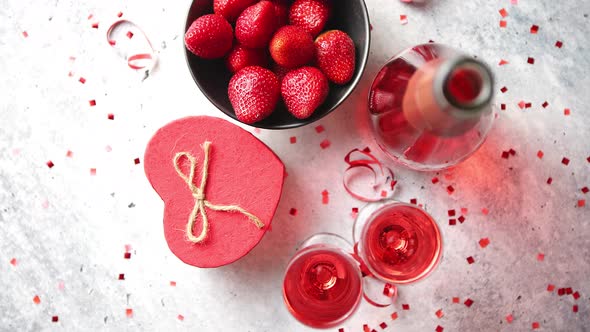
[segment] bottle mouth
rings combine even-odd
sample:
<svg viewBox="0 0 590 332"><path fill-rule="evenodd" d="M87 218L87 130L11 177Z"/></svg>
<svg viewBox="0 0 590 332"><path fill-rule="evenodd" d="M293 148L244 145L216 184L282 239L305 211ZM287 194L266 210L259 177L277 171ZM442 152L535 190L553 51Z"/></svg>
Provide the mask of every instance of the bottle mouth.
<svg viewBox="0 0 590 332"><path fill-rule="evenodd" d="M491 72L484 64L476 60L469 58L462 57L448 64L442 77L444 77L443 86L443 94L448 103L458 109L471 112L482 109L482 107L489 103L492 97L493 83Z"/></svg>

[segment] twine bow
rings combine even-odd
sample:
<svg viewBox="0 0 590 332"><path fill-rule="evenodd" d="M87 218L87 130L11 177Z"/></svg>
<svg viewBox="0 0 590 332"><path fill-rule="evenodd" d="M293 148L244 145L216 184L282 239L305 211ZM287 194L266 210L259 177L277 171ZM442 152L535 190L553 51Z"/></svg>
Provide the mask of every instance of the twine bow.
<svg viewBox="0 0 590 332"><path fill-rule="evenodd" d="M207 237L209 226L208 218L206 212L206 208L217 211L234 212L238 212L248 217L250 221L260 229L264 227L264 223L259 218L237 205L215 205L206 200L205 195L205 189L208 176L209 154L211 142L205 141L202 146L204 153L203 168L201 181L198 187L193 183L197 163L195 157L188 152L178 152L175 156L173 161L175 169L178 174L188 186L195 200L195 205L188 219L186 227L186 235L189 241L195 243L200 243ZM181 171L179 164L179 159L185 156L190 162L190 172L188 176ZM193 228L200 211L202 219L202 229L199 236L193 235Z"/></svg>

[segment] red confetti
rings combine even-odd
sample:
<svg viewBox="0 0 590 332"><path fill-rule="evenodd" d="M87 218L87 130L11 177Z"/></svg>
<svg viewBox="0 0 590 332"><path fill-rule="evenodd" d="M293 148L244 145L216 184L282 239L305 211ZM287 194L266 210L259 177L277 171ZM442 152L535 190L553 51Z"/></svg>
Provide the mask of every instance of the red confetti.
<svg viewBox="0 0 590 332"><path fill-rule="evenodd" d="M383 329L387 328L387 324L384 322L383 322L379 324L380 328Z"/></svg>
<svg viewBox="0 0 590 332"><path fill-rule="evenodd" d="M113 113L109 113L107 116L108 119L110 120L114 120L114 114Z"/></svg>
<svg viewBox="0 0 590 332"><path fill-rule="evenodd" d="M456 304L460 303L460 298L458 297L453 297L452 300L453 303L458 303Z"/></svg>
<svg viewBox="0 0 590 332"><path fill-rule="evenodd" d="M571 114L571 110L569 108L565 108L564 110L564 114L565 116L569 116Z"/></svg>
<svg viewBox="0 0 590 332"><path fill-rule="evenodd" d="M527 59L527 63L532 64L536 63L535 62L535 59L531 57L528 57Z"/></svg>
<svg viewBox="0 0 590 332"><path fill-rule="evenodd" d="M572 295L575 300L578 300L580 297L580 295L578 291L577 291L572 294Z"/></svg>
<svg viewBox="0 0 590 332"><path fill-rule="evenodd" d="M128 318L132 318L133 316L133 309L127 308L125 311L126 315Z"/></svg>
<svg viewBox="0 0 590 332"><path fill-rule="evenodd" d="M525 108L531 108L532 107L532 103L528 102L529 103L525 103Z"/></svg>
<svg viewBox="0 0 590 332"><path fill-rule="evenodd" d="M538 329L540 326L541 325L537 322L533 322L532 325L532 329Z"/></svg>
<svg viewBox="0 0 590 332"><path fill-rule="evenodd" d="M571 287L567 287L565 290L566 294L569 295L573 294L573 289Z"/></svg>
<svg viewBox="0 0 590 332"><path fill-rule="evenodd" d="M587 158L586 160L588 161L589 164L590 162L590 156L588 157Z"/></svg>
<svg viewBox="0 0 590 332"><path fill-rule="evenodd" d="M450 196L455 190L453 186L449 185L448 187L447 185L447 191Z"/></svg>
<svg viewBox="0 0 590 332"><path fill-rule="evenodd" d="M96 105L96 101L94 100L90 100L89 103L90 106L92 107Z"/></svg>
<svg viewBox="0 0 590 332"><path fill-rule="evenodd" d="M48 168L52 168L54 167L54 163L50 160L46 162L46 164Z"/></svg>
<svg viewBox="0 0 590 332"><path fill-rule="evenodd" d="M461 223L463 223L465 221L465 217L464 216L460 216L457 220Z"/></svg>
<svg viewBox="0 0 590 332"><path fill-rule="evenodd" d="M177 318L178 320L183 321L184 320L184 316L180 314L177 316Z"/></svg>
<svg viewBox="0 0 590 332"><path fill-rule="evenodd" d="M589 192L590 190L589 188L585 186L586 187L581 188L581 192L585 194Z"/></svg>
<svg viewBox="0 0 590 332"><path fill-rule="evenodd" d="M550 283L547 287L547 291L549 292L553 292L554 288L555 290L555 285L551 284Z"/></svg>
<svg viewBox="0 0 590 332"><path fill-rule="evenodd" d="M170 281L169 283L171 287L176 287L177 284L176 281Z"/></svg>
<svg viewBox="0 0 590 332"><path fill-rule="evenodd" d="M99 28L99 24L100 23L96 22L92 24L92 28L97 29Z"/></svg>
<svg viewBox="0 0 590 332"><path fill-rule="evenodd" d="M433 177L431 180L432 183L435 184L439 182L439 179L437 177Z"/></svg>
<svg viewBox="0 0 590 332"><path fill-rule="evenodd" d="M481 240L480 238L479 244L481 248L485 248L490 244L490 240L487 238L482 238Z"/></svg>
<svg viewBox="0 0 590 332"><path fill-rule="evenodd" d="M118 12L117 14L117 18L118 16L119 18L123 16L123 13L122 12Z"/></svg>
<svg viewBox="0 0 590 332"><path fill-rule="evenodd" d="M395 295L396 289L392 284L388 283L386 283L383 290L383 295L390 297L392 297Z"/></svg>
<svg viewBox="0 0 590 332"><path fill-rule="evenodd" d="M118 280L125 280L125 278L124 274L119 274L118 276Z"/></svg>
<svg viewBox="0 0 590 332"><path fill-rule="evenodd" d="M508 91L507 87L503 86L505 87L503 87L499 90L503 93L507 92Z"/></svg>
<svg viewBox="0 0 590 332"><path fill-rule="evenodd" d="M73 152L69 150L66 152L66 157L71 158L73 157Z"/></svg>
<svg viewBox="0 0 590 332"><path fill-rule="evenodd" d="M537 33L539 29L540 28L536 25L532 25L530 29L530 33L533 34L537 34Z"/></svg>
<svg viewBox="0 0 590 332"><path fill-rule="evenodd" d="M466 215L468 213L468 209L463 207L460 208L462 214Z"/></svg>
<svg viewBox="0 0 590 332"><path fill-rule="evenodd" d="M499 10L500 15L504 18L504 17L508 16L508 12L503 8Z"/></svg>
<svg viewBox="0 0 590 332"><path fill-rule="evenodd" d="M52 322L57 323L59 321L59 317L57 316L52 316Z"/></svg>
<svg viewBox="0 0 590 332"><path fill-rule="evenodd" d="M542 105L543 108L546 108L549 104L546 100Z"/></svg>
<svg viewBox="0 0 590 332"><path fill-rule="evenodd" d="M576 313L578 312L578 305L573 305L572 310L575 314Z"/></svg>
<svg viewBox="0 0 590 332"><path fill-rule="evenodd" d="M565 288L559 288L557 293L559 297L560 296L566 295L565 294Z"/></svg>
<svg viewBox="0 0 590 332"><path fill-rule="evenodd" d="M329 147L330 147L331 143L328 139L323 140L320 144L320 147L323 149L325 149Z"/></svg>
<svg viewBox="0 0 590 332"><path fill-rule="evenodd" d="M487 215L489 214L489 210L486 208L482 208L481 212L483 213L481 214Z"/></svg>
<svg viewBox="0 0 590 332"><path fill-rule="evenodd" d="M444 315L443 311L441 310L443 309L438 309L435 313L435 314L439 319L443 317Z"/></svg>
<svg viewBox="0 0 590 332"><path fill-rule="evenodd" d="M38 295L35 295L33 299L33 302L36 304L40 304L41 301Z"/></svg>
<svg viewBox="0 0 590 332"><path fill-rule="evenodd" d="M79 80L80 83L85 84L86 80L84 77L80 77Z"/></svg>
<svg viewBox="0 0 590 332"><path fill-rule="evenodd" d="M508 323L512 323L513 319L513 318L512 314L510 314L506 316L506 320Z"/></svg>
<svg viewBox="0 0 590 332"><path fill-rule="evenodd" d="M369 326L367 324L363 324L363 331L366 332L371 332Z"/></svg>
<svg viewBox="0 0 590 332"><path fill-rule="evenodd" d="M129 30L126 34L126 36L130 39L135 35L130 31Z"/></svg>
<svg viewBox="0 0 590 332"><path fill-rule="evenodd" d="M501 110L505 111L506 109L506 104L502 104L504 103L500 104Z"/></svg>
<svg viewBox="0 0 590 332"><path fill-rule="evenodd" d="M297 215L297 209L293 208L291 208L289 212L290 215L295 216Z"/></svg>
<svg viewBox="0 0 590 332"><path fill-rule="evenodd" d="M474 302L474 301L468 298L464 303L467 307L471 307Z"/></svg>
<svg viewBox="0 0 590 332"><path fill-rule="evenodd" d="M14 266L18 265L17 264L17 260L16 258L12 258L10 261L10 264Z"/></svg>
<svg viewBox="0 0 590 332"><path fill-rule="evenodd" d="M505 28L507 25L507 21L503 20L500 20L499 26L502 28Z"/></svg>
<svg viewBox="0 0 590 332"><path fill-rule="evenodd" d="M327 204L329 203L329 194L327 190L324 190L322 193L322 204L326 205Z"/></svg>
<svg viewBox="0 0 590 332"><path fill-rule="evenodd" d="M90 174L91 176L95 176L97 172L96 168L91 168L90 170Z"/></svg>
<svg viewBox="0 0 590 332"><path fill-rule="evenodd" d="M570 160L568 158L564 157L561 162L563 164L567 166L569 164Z"/></svg>
<svg viewBox="0 0 590 332"><path fill-rule="evenodd" d="M297 138L295 136L291 136L293 137L290 137L290 144L295 144L297 142Z"/></svg>
<svg viewBox="0 0 590 332"><path fill-rule="evenodd" d="M27 38L29 35L27 31L23 31L22 34L24 38Z"/></svg>
<svg viewBox="0 0 590 332"><path fill-rule="evenodd" d="M402 304L402 309L405 310L410 310L410 305L408 304Z"/></svg>
<svg viewBox="0 0 590 332"><path fill-rule="evenodd" d="M537 157L540 159L542 159L544 155L543 151L539 150L537 153Z"/></svg>
<svg viewBox="0 0 590 332"><path fill-rule="evenodd" d="M108 144L105 148L106 153L107 152L111 152L112 151L112 147L109 145Z"/></svg>
<svg viewBox="0 0 590 332"><path fill-rule="evenodd" d="M456 219L449 219L449 225L452 226L456 225Z"/></svg>
<svg viewBox="0 0 590 332"><path fill-rule="evenodd" d="M129 244L125 244L124 249L125 247L125 252L131 252L132 248L133 247Z"/></svg>
<svg viewBox="0 0 590 332"><path fill-rule="evenodd" d="M400 15L400 21L401 25L404 25L408 23L408 20L407 15Z"/></svg>
<svg viewBox="0 0 590 332"><path fill-rule="evenodd" d="M444 328L442 326L438 325L435 330L437 332L443 332L444 330Z"/></svg>
<svg viewBox="0 0 590 332"><path fill-rule="evenodd" d="M542 253L538 253L537 258L538 261L544 261L544 259L545 255Z"/></svg>
<svg viewBox="0 0 590 332"><path fill-rule="evenodd" d="M73 75L73 72L69 71L71 72L68 72L68 77L73 77L74 73Z"/></svg>
<svg viewBox="0 0 590 332"><path fill-rule="evenodd" d="M555 47L560 48L561 48L563 44L562 42L558 40L557 42L556 40Z"/></svg>
<svg viewBox="0 0 590 332"><path fill-rule="evenodd" d="M475 261L473 257L472 256L468 256L466 260L467 260L468 264L473 264Z"/></svg>
<svg viewBox="0 0 590 332"><path fill-rule="evenodd" d="M131 254L130 252L126 252L125 254L124 252L124 259L129 259L131 258Z"/></svg>
<svg viewBox="0 0 590 332"><path fill-rule="evenodd" d="M499 66L503 66L504 65L509 64L509 62L503 59L501 59L499 63Z"/></svg>
<svg viewBox="0 0 590 332"><path fill-rule="evenodd" d="M526 105L527 104L523 101L520 101L518 104L518 105L520 109L524 109Z"/></svg>
<svg viewBox="0 0 590 332"><path fill-rule="evenodd" d="M448 210L448 216L451 217L456 215L456 213L454 209L450 210Z"/></svg>
<svg viewBox="0 0 590 332"><path fill-rule="evenodd" d="M399 317L398 316L397 312L393 312L390 316L392 320L395 320Z"/></svg>
<svg viewBox="0 0 590 332"><path fill-rule="evenodd" d="M315 130L317 133L321 133L325 131L325 127L324 129L323 125L319 125L315 127Z"/></svg>
<svg viewBox="0 0 590 332"><path fill-rule="evenodd" d="M108 42L111 46L115 46L116 44L116 40L109 39Z"/></svg>
<svg viewBox="0 0 590 332"><path fill-rule="evenodd" d="M547 184L549 184L549 186L552 182L553 180L550 176L547 180Z"/></svg>
<svg viewBox="0 0 590 332"><path fill-rule="evenodd" d="M418 204L417 203L417 199L413 198L411 200L410 198L410 203L414 205Z"/></svg>
<svg viewBox="0 0 590 332"><path fill-rule="evenodd" d="M515 150L511 148L508 152L510 155L515 156L516 155L516 151Z"/></svg>
<svg viewBox="0 0 590 332"><path fill-rule="evenodd" d="M344 328L339 328L338 332L345 332Z"/></svg>
<svg viewBox="0 0 590 332"><path fill-rule="evenodd" d="M585 205L585 200L581 199L582 200L578 200L577 205L579 207L584 207Z"/></svg>

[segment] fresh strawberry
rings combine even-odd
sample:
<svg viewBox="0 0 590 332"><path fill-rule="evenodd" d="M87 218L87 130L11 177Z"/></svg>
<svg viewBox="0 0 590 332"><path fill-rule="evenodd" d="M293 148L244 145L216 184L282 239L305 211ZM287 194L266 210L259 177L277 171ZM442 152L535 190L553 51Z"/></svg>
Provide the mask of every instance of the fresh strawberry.
<svg viewBox="0 0 590 332"><path fill-rule="evenodd" d="M213 6L214 8L214 13L221 15L227 19L231 23L235 22L239 15L248 7L252 5L258 1L256 0L214 0Z"/></svg>
<svg viewBox="0 0 590 332"><path fill-rule="evenodd" d="M263 49L253 49L247 48L239 44L235 45L226 58L226 63L227 67L232 73L236 73L241 69L250 66L254 66L267 67L268 63L268 57L267 50Z"/></svg>
<svg viewBox="0 0 590 332"><path fill-rule="evenodd" d="M284 67L291 68L299 67L308 63L315 57L315 47L311 35L301 28L296 26L292 26L288 25L281 28L275 33L270 43L270 52L273 59L276 63Z"/></svg>
<svg viewBox="0 0 590 332"><path fill-rule="evenodd" d="M290 8L289 17L290 24L302 27L304 29L315 37L323 30L330 17L332 9L332 5L331 0L296 0Z"/></svg>
<svg viewBox="0 0 590 332"><path fill-rule="evenodd" d="M240 70L231 78L228 89L229 98L238 119L243 123L250 124L260 121L267 117L273 112L280 97L280 85L274 73L267 69L256 66L250 66Z"/></svg>
<svg viewBox="0 0 590 332"><path fill-rule="evenodd" d="M316 57L318 66L324 73L331 82L338 84L345 84L349 82L354 74L356 57L354 41L345 33L338 30L332 30L324 33L317 37L315 41L316 49L317 53Z"/></svg>
<svg viewBox="0 0 590 332"><path fill-rule="evenodd" d="M289 1L287 0L268 0L273 3L275 11L275 15L277 19L277 28L279 28L283 26L288 25L289 21Z"/></svg>
<svg viewBox="0 0 590 332"><path fill-rule="evenodd" d="M214 14L201 16L192 23L185 35L185 44L188 50L200 57L207 59L213 59L222 57L232 48L233 38L233 31L231 26L224 17Z"/></svg>
<svg viewBox="0 0 590 332"><path fill-rule="evenodd" d="M289 112L297 118L303 119L310 117L313 113L325 100L329 91L329 86L328 81L323 73L319 69L312 67L303 67L287 73L282 82L281 89L281 94Z"/></svg>
<svg viewBox="0 0 590 332"><path fill-rule="evenodd" d="M235 31L236 39L243 45L250 48L263 48L267 46L277 28L277 21L273 4L269 1L262 1L249 7L242 12L238 18Z"/></svg>

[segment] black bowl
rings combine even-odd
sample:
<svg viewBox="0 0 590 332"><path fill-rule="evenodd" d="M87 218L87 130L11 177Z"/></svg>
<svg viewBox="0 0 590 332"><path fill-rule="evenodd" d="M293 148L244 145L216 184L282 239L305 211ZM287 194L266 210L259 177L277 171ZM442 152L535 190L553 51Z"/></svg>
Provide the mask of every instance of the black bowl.
<svg viewBox="0 0 590 332"><path fill-rule="evenodd" d="M354 41L356 49L356 64L355 73L351 81L345 85L330 84L330 92L325 102L316 110L312 116L306 119L297 119L288 112L283 103L279 103L272 115L261 121L250 125L261 128L270 129L285 129L298 127L312 123L322 118L337 108L351 93L359 81L365 68L368 59L370 40L370 30L368 14L364 0L348 0L344 1L336 0L333 7L333 15L325 30L337 29L346 32ZM223 59L211 60L200 59L185 48L187 64L196 83L205 96L218 108L227 115L237 120L228 96L227 88L232 75L226 67ZM212 13L212 0L194 0L189 10L186 21L185 32L189 28L193 21L203 15Z"/></svg>

